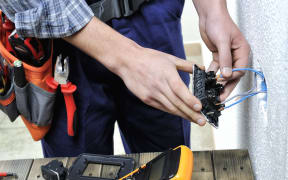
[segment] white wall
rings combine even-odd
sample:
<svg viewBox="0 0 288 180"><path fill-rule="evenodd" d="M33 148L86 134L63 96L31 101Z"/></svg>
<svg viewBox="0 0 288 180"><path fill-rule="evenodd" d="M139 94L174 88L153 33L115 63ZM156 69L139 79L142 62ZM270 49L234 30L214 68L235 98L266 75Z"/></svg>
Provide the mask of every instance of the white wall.
<svg viewBox="0 0 288 180"><path fill-rule="evenodd" d="M288 10L288 0L241 0L239 3L239 17L240 27L243 31L251 47L252 52L251 61L254 68L261 70L264 74L267 86L267 101L266 103L262 95L258 95L250 100L246 105L246 109L249 109L249 113L241 119L244 125L243 144L248 147L256 180L288 180L288 125L287 121L288 117L288 94L288 76L287 72L288 68Z"/></svg>
<svg viewBox="0 0 288 180"><path fill-rule="evenodd" d="M195 41L199 41L201 40L198 23L199 21L197 13L192 2L192 0L186 0L184 10L182 16L182 34L183 32L184 43L186 42Z"/></svg>

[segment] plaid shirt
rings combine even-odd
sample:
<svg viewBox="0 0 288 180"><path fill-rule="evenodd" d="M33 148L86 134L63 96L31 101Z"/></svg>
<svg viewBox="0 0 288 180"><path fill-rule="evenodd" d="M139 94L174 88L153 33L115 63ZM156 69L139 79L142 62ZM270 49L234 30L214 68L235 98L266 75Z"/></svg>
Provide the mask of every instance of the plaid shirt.
<svg viewBox="0 0 288 180"><path fill-rule="evenodd" d="M17 32L20 36L27 37L50 38L56 38L68 36L73 34L78 31L86 25L91 19L94 15L90 8L84 0L0 0L0 8L7 16L11 20L15 23L16 28Z"/></svg>

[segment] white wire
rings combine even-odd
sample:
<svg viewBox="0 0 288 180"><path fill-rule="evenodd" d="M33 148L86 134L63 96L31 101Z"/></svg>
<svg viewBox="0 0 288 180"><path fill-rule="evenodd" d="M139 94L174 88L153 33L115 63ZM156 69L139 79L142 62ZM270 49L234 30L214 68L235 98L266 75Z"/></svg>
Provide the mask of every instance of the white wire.
<svg viewBox="0 0 288 180"><path fill-rule="evenodd" d="M252 92L257 88L256 75L262 76L260 77L264 79L264 76L262 72L249 68L240 68L238 69L234 69L232 70L233 72L236 71L246 70L251 71L255 73L254 79L254 83L253 87L249 90L243 93L238 94L233 96L230 98L229 98L222 102L222 104L224 104L238 97L249 96L250 98L251 94L266 93L266 91L260 91Z"/></svg>
<svg viewBox="0 0 288 180"><path fill-rule="evenodd" d="M249 90L245 92L235 95L229 98L222 102L222 104L224 104L234 99L235 98L249 95L251 93L257 88L257 83L255 79L254 82L253 87Z"/></svg>

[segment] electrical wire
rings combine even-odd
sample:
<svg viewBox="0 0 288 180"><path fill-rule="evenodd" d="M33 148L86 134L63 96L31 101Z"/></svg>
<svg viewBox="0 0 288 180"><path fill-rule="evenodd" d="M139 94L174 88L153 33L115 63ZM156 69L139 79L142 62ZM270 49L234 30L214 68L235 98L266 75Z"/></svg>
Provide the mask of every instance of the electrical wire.
<svg viewBox="0 0 288 180"><path fill-rule="evenodd" d="M229 108L242 102L248 98L256 95L260 93L267 93L267 88L264 88L264 91L262 86L261 89L263 90L259 91L253 92L257 87L256 79L254 81L254 83L253 88L252 88L246 92L239 94L236 95L228 99L221 103L224 104L238 97L242 97L242 98L235 102L229 105L224 108L225 109ZM265 82L265 78L263 73L254 69L248 68L236 68L232 70L232 72L239 71L250 71L255 73L255 78L256 78L256 75L259 75ZM221 78L221 75L220 76Z"/></svg>
<svg viewBox="0 0 288 180"><path fill-rule="evenodd" d="M249 90L246 92L235 95L229 98L222 102L222 104L224 104L234 99L234 98L246 96L250 94L257 88L257 84L255 80L253 86L250 90Z"/></svg>
<svg viewBox="0 0 288 180"><path fill-rule="evenodd" d="M260 93L266 93L266 91L257 91L259 92L255 92L243 97L239 100L235 102L230 105L227 106L223 109L226 109L231 107L235 105L240 103L248 98L256 95Z"/></svg>
<svg viewBox="0 0 288 180"><path fill-rule="evenodd" d="M261 72L251 68L234 68L236 69L232 69L232 72L239 71L246 71L244 70L249 71L253 72L262 77L262 79L265 79L264 74Z"/></svg>
<svg viewBox="0 0 288 180"><path fill-rule="evenodd" d="M235 98L244 96L248 95L254 91L257 87L257 84L255 80L253 86L250 90L249 90L246 92L240 94L234 95L235 96L229 98L222 102L222 104L226 104L225 103L230 101L234 99ZM264 77L264 75L262 74L263 73L256 70L250 68L236 68L232 70L232 72L244 70L252 70L254 72L258 71L256 72L262 77ZM219 76L222 77L222 75ZM255 75L256 77L256 74Z"/></svg>

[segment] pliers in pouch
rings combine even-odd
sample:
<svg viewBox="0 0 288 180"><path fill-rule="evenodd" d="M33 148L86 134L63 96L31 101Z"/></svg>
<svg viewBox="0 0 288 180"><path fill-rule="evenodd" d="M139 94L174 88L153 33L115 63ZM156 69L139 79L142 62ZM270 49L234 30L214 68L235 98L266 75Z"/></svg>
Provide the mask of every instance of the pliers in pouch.
<svg viewBox="0 0 288 180"><path fill-rule="evenodd" d="M68 81L69 71L69 66L68 62L69 58L67 57L63 60L61 55L59 55L56 60L54 75L54 78L52 77L47 78L46 81L47 85L51 88L51 91L56 92L59 84L61 88L61 92L63 93L65 101L67 114L67 131L69 136L75 136L76 133L78 120L77 115L77 111L73 95L77 88L76 85L75 85Z"/></svg>

